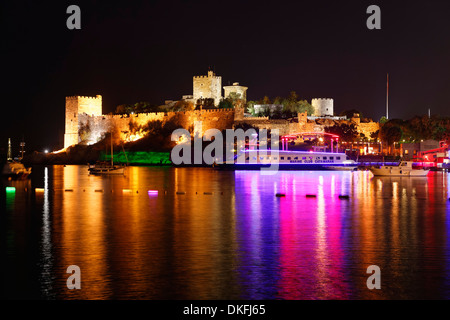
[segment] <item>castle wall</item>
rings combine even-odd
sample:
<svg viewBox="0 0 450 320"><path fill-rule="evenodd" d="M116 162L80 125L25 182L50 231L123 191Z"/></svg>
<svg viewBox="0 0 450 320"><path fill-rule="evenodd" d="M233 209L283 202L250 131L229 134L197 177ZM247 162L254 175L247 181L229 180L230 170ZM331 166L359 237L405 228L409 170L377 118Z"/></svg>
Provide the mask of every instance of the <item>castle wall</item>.
<svg viewBox="0 0 450 320"><path fill-rule="evenodd" d="M147 130L145 128L149 121L160 121L164 123L172 119L176 118L176 122L183 128L192 132L195 121L202 121L202 128L201 137L209 129L217 129L221 131L232 127L234 122L234 109L209 109L207 110L199 110L180 112L141 113L132 115L113 115L91 116L84 114L79 115L80 139L86 144L92 144L97 142L112 131L115 137L120 136L121 140L126 141L133 141L143 136Z"/></svg>
<svg viewBox="0 0 450 320"><path fill-rule="evenodd" d="M371 134L379 130L380 128L380 127L379 123L375 122L370 122L366 123L361 123L357 124L357 128L358 132L364 134L366 138L371 138Z"/></svg>
<svg viewBox="0 0 450 320"><path fill-rule="evenodd" d="M176 112L142 113L130 115L102 115L101 96L93 97L66 97L66 115L64 143L66 147L79 143L90 144L96 143L112 131L114 136L124 141L135 141L145 135L147 124L152 121L160 121L164 123L172 119L181 127L188 130L193 134L194 122L202 121L202 136L209 129L223 130L232 128L240 124L245 123L261 129L273 130L278 128L280 136L298 132L324 132L325 127L341 123L355 123L359 133L363 133L366 137L370 138L370 134L379 130L379 124L375 122L361 123L359 118L353 118L349 121L345 120L321 119L316 121L308 119L306 112L298 114L298 121L286 120L271 120L267 117L244 117L244 107L238 106L234 109L211 109Z"/></svg>

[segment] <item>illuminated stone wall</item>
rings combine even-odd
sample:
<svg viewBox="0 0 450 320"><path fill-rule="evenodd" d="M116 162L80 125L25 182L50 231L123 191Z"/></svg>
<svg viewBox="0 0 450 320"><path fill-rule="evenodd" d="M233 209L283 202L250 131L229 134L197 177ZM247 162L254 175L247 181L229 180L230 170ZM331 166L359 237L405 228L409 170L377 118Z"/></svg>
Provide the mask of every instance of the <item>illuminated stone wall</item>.
<svg viewBox="0 0 450 320"><path fill-rule="evenodd" d="M208 109L206 110L200 110L175 112L143 113L128 115L113 115L91 116L84 114L79 115L79 140L84 144L92 144L97 142L108 134L112 132L116 140L120 136L121 141L134 141L143 136L146 132L145 127L149 122L158 120L164 123L169 120L175 118L177 123L183 128L193 132L195 121L202 121L202 136L207 129L214 129L223 130L228 128L232 128L234 121L234 109Z"/></svg>
<svg viewBox="0 0 450 320"><path fill-rule="evenodd" d="M66 148L72 145L80 143L79 136L79 114L86 114L92 116L102 116L102 98L100 94L95 97L79 96L74 96L66 97L65 123L65 127L64 146Z"/></svg>
<svg viewBox="0 0 450 320"><path fill-rule="evenodd" d="M324 132L325 127L341 123L355 123L359 132L370 138L370 134L379 130L379 124L375 122L361 123L359 118L353 118L349 120L338 120L326 119L308 120L306 113L298 113L298 119L282 120L284 119L271 120L267 117L244 117L244 109L241 105L234 109L212 109L176 112L143 113L130 115L102 115L102 96L90 97L75 96L66 98L65 140L64 148L78 143L91 144L98 142L108 134L112 132L115 138L124 141L134 141L142 137L146 132L145 127L149 122L158 120L164 123L171 119L175 119L180 126L192 132L196 121L202 121L202 135L209 129L217 129L221 131L225 129L231 129L237 125L245 123L261 129L278 129L280 135L301 132Z"/></svg>

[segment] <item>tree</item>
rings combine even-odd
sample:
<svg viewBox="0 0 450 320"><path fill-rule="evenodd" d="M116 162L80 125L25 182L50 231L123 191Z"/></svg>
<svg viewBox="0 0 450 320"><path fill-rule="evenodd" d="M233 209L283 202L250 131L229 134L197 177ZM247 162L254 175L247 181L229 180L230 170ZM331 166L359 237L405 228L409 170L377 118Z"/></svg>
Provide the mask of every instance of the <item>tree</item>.
<svg viewBox="0 0 450 320"><path fill-rule="evenodd" d="M384 116L383 115L380 119L379 123L383 125L389 120Z"/></svg>
<svg viewBox="0 0 450 320"><path fill-rule="evenodd" d="M225 98L227 99L222 99L219 104L218 107L219 108L223 109L228 108L232 108L234 107L233 102L233 100L229 98Z"/></svg>
<svg viewBox="0 0 450 320"><path fill-rule="evenodd" d="M255 110L254 105L257 103L254 101L248 101L246 107L247 112L251 114L253 116L255 116Z"/></svg>
<svg viewBox="0 0 450 320"><path fill-rule="evenodd" d="M193 103L184 100L180 100L175 103L172 109L172 111L190 111L194 110L194 106Z"/></svg>
<svg viewBox="0 0 450 320"><path fill-rule="evenodd" d="M264 98L262 100L262 104L270 104L271 102L269 97L268 96L264 96Z"/></svg>
<svg viewBox="0 0 450 320"><path fill-rule="evenodd" d="M291 91L289 95L288 99L291 103L295 103L297 102L299 97L297 93L295 91Z"/></svg>
<svg viewBox="0 0 450 320"><path fill-rule="evenodd" d="M370 138L375 141L378 139L379 139L380 130L376 130L378 131L373 132L370 134Z"/></svg>
<svg viewBox="0 0 450 320"><path fill-rule="evenodd" d="M394 142L398 142L401 140L403 132L402 131L400 127L391 125L385 125L381 127L381 129L380 133L382 141L385 141L388 145L392 145Z"/></svg>
<svg viewBox="0 0 450 320"><path fill-rule="evenodd" d="M307 100L301 100L297 102L297 108L296 112L299 113L307 112L307 115L310 116L313 114L314 114L314 109L312 105L307 102Z"/></svg>

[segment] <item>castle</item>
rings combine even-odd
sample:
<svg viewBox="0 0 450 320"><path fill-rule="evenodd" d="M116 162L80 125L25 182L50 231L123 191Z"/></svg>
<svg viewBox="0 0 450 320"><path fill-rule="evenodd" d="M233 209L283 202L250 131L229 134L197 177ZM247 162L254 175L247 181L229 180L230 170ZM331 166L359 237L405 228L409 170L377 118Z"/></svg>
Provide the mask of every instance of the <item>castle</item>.
<svg viewBox="0 0 450 320"><path fill-rule="evenodd" d="M334 117L333 99L312 99L312 105L315 113L309 117L306 113L299 113L297 118L287 119L270 119L266 117L250 117L245 114L244 106L240 105L233 109L204 109L188 111L145 113L114 115L102 115L102 95L97 95L96 97L74 96L66 97L66 104L64 148L81 143L88 144L96 143L106 134L112 132L123 141L134 141L140 138L145 134L142 130L148 122L158 120L164 122L175 117L179 125L186 129L194 127L194 122L202 121L202 136L207 129L216 129L220 130L229 129L244 123L262 129L278 129L281 135L303 132L324 132L325 127L341 123L354 123L358 131L368 137L379 129L379 124L375 122L361 122L357 116L347 120L346 117ZM213 99L216 106L222 98L222 78L209 71L207 76L193 76L193 96L182 96L186 100L195 101L203 99ZM245 102L247 97L247 87L241 86L237 82L232 85L224 87L225 99L233 93L240 96Z"/></svg>
<svg viewBox="0 0 450 320"><path fill-rule="evenodd" d="M86 115L94 117L102 116L102 95L97 95L96 97L76 96L66 97L65 131L64 140L64 148L80 143L79 134L79 129L81 124L80 119L80 115Z"/></svg>

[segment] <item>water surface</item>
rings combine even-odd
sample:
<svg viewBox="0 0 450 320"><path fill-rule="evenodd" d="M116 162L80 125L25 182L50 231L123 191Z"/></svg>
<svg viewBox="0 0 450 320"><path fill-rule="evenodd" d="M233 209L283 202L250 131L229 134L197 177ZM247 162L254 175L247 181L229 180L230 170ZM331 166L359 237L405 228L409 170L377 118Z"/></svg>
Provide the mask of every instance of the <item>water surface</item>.
<svg viewBox="0 0 450 320"><path fill-rule="evenodd" d="M426 178L374 178L370 172L281 171L271 176L263 175L258 171L220 171L207 168L129 167L126 176L99 177L88 175L86 166L50 166L33 168L32 180L26 181L4 181L0 197L2 209L0 220L1 298L65 299L435 299L450 299L450 228L449 174L434 171ZM81 270L82 290L68 290L66 268L77 264ZM381 290L368 290L366 268L374 264L381 268ZM5 186L15 186L15 192L5 191ZM286 197L276 197L276 193L283 193Z"/></svg>

